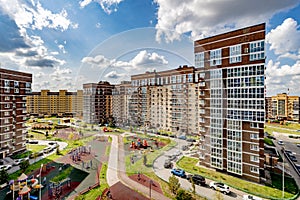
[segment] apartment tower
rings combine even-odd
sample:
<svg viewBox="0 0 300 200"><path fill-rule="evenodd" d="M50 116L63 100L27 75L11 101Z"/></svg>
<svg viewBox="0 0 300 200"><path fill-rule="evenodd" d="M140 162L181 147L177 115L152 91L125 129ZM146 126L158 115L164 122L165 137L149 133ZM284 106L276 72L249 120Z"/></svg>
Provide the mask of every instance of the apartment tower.
<svg viewBox="0 0 300 200"><path fill-rule="evenodd" d="M83 84L83 121L87 123L95 124L106 123L111 120L112 120L112 91L114 87L114 85L112 85L108 82L104 81L100 81L99 83L89 83Z"/></svg>
<svg viewBox="0 0 300 200"><path fill-rule="evenodd" d="M265 75L265 56L264 52L265 28L265 24L257 25L199 40L194 42L195 64L199 81L199 102L198 106L199 113L200 153L200 164L240 177L260 183L260 179L264 174L264 146L263 142L264 134L264 123L265 111L264 107L265 87L264 83Z"/></svg>
<svg viewBox="0 0 300 200"><path fill-rule="evenodd" d="M6 69L0 68L0 131L0 158L4 158L22 151L26 150L25 141L27 130L25 123L27 118L26 113L26 96L30 94L31 92L32 74L15 71Z"/></svg>

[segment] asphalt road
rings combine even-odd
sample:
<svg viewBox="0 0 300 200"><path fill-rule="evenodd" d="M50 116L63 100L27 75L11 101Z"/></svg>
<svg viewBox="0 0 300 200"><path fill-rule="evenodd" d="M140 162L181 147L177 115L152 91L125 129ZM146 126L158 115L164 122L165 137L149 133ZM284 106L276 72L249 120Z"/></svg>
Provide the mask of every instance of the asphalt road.
<svg viewBox="0 0 300 200"><path fill-rule="evenodd" d="M161 156L155 160L153 167L155 174L164 180L168 182L169 178L172 174L171 173L171 169L165 169L164 167L164 163L167 158L167 155L171 155L175 153L179 150L181 151L182 146L187 144L186 140L175 139L176 143L177 141L177 146L164 153L165 154ZM209 188L209 186L210 180L206 179L206 186L200 186L196 185L196 193L203 197L205 197L208 199L215 199L216 197L216 191L213 190ZM230 188L231 192L229 195L222 194L224 199L225 200L237 200L242 199L242 195L247 194L232 188ZM186 179L180 178L179 179L181 187L187 190L191 191L192 187L191 183ZM178 160L183 155L181 155L176 159ZM174 167L175 165L175 160L174 162Z"/></svg>

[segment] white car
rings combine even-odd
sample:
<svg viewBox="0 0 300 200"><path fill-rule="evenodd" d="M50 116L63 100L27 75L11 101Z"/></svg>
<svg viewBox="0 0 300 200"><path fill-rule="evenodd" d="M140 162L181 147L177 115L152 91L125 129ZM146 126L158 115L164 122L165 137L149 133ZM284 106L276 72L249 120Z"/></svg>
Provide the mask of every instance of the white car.
<svg viewBox="0 0 300 200"><path fill-rule="evenodd" d="M1 165L0 167L0 171L4 170L8 170L12 168L12 166L7 164L8 165Z"/></svg>
<svg viewBox="0 0 300 200"><path fill-rule="evenodd" d="M282 140L278 140L278 144L281 145L283 145L284 144Z"/></svg>
<svg viewBox="0 0 300 200"><path fill-rule="evenodd" d="M30 160L27 158L22 158L18 159L15 159L13 162L13 166L17 166L18 165L22 162L26 160Z"/></svg>
<svg viewBox="0 0 300 200"><path fill-rule="evenodd" d="M243 200L262 200L262 198L250 195L243 195Z"/></svg>
<svg viewBox="0 0 300 200"><path fill-rule="evenodd" d="M230 189L229 186L225 185L224 183L216 182L210 182L210 188L215 189L213 190L217 190L225 194L229 194L230 193Z"/></svg>

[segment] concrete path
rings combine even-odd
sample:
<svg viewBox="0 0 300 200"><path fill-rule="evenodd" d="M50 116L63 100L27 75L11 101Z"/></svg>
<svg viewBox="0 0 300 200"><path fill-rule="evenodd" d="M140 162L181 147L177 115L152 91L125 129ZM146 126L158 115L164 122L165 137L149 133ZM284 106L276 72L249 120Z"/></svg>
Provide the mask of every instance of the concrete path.
<svg viewBox="0 0 300 200"><path fill-rule="evenodd" d="M110 186L118 182L119 181L121 182L128 187L138 191L139 192L146 196L150 198L150 194L152 199L162 200L166 200L170 199L164 196L164 195L153 190L151 190L151 194L149 187L146 187L129 178L126 174L125 157L125 153L124 149L123 138L122 136L110 135L112 138L112 144L108 163L107 180L107 181Z"/></svg>
<svg viewBox="0 0 300 200"><path fill-rule="evenodd" d="M118 152L119 154L118 145L118 136L114 135L110 135L110 136L112 139L110 153L108 162L107 175L107 182L109 186L111 186L115 184L119 181L118 172Z"/></svg>

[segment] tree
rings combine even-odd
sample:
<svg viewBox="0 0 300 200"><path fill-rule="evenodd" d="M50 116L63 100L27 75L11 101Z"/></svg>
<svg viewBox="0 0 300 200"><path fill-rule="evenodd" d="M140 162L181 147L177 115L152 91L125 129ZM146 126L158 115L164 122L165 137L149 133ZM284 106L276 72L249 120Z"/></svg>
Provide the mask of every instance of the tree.
<svg viewBox="0 0 300 200"><path fill-rule="evenodd" d="M169 189L170 189L172 193L177 194L177 192L180 187L179 179L173 175L169 177Z"/></svg>
<svg viewBox="0 0 300 200"><path fill-rule="evenodd" d="M29 160L25 160L21 162L19 166L22 172L26 172L25 171L29 166L30 165Z"/></svg>
<svg viewBox="0 0 300 200"><path fill-rule="evenodd" d="M195 188L196 190L195 185L195 184L192 178L189 179L191 179L192 189L193 194L197 193L196 192Z"/></svg>
<svg viewBox="0 0 300 200"><path fill-rule="evenodd" d="M6 170L1 170L0 173L0 184L6 183L9 179L9 176Z"/></svg>
<svg viewBox="0 0 300 200"><path fill-rule="evenodd" d="M177 194L176 196L176 200L194 200L194 199L190 193L185 191L186 190L180 189Z"/></svg>

